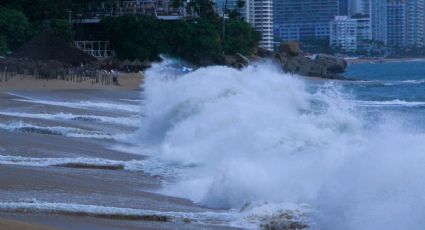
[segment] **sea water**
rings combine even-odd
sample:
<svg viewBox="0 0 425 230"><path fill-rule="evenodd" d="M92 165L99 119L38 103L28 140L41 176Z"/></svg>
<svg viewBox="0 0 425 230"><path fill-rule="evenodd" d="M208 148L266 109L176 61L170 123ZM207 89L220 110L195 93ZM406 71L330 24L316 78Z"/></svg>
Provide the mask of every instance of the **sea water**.
<svg viewBox="0 0 425 230"><path fill-rule="evenodd" d="M244 211L248 207L256 207L259 212L269 213L289 207L299 210L307 210L304 216L311 229L421 229L425 224L425 132L424 120L425 96L425 64L420 62L376 64L359 64L350 66L346 75L354 81L308 80L282 72L278 67L268 63L257 63L241 70L224 67L213 67L201 68L190 73L178 73L166 62L155 66L146 72L143 98L141 126L134 139L143 151L164 162L183 168L174 183L166 185L161 192L168 195L183 197L209 207Z"/></svg>

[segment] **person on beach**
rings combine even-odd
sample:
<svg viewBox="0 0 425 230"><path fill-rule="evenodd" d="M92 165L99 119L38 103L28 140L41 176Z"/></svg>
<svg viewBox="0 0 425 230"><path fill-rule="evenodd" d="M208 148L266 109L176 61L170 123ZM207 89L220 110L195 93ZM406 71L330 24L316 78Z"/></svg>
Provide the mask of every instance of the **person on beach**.
<svg viewBox="0 0 425 230"><path fill-rule="evenodd" d="M113 79L113 83L114 85L118 85L118 71L114 70L111 70L112 75Z"/></svg>

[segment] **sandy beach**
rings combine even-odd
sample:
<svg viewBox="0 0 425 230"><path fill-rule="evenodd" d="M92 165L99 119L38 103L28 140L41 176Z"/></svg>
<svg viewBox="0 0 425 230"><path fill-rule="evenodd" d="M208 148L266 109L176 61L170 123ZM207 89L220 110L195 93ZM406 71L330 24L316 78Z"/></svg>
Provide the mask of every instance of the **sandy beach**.
<svg viewBox="0 0 425 230"><path fill-rule="evenodd" d="M150 159L140 150L128 151L132 147L125 143L126 136L137 130L140 106L139 77L130 76L120 78L121 86L93 86L88 83L78 83L51 81L43 81L27 78L21 79L15 78L5 84L1 82L0 99L0 220L0 229L62 229L66 230L83 229L91 230L158 229L230 229L223 226L217 226L213 223L203 223L196 220L185 220L182 216L212 211L187 200L163 195L157 192L168 179L171 172L154 164L150 166Z"/></svg>
<svg viewBox="0 0 425 230"><path fill-rule="evenodd" d="M90 79L82 82L77 82L61 80L53 80L37 79L33 76L19 75L12 77L9 81L5 82L0 82L0 90L64 90L88 90L92 89L101 90L135 90L139 89L141 84L143 80L143 73L120 73L119 78L119 85L104 85L100 83L93 83Z"/></svg>
<svg viewBox="0 0 425 230"><path fill-rule="evenodd" d="M55 228L46 227L34 224L30 224L16 221L4 220L0 219L0 230L59 230Z"/></svg>

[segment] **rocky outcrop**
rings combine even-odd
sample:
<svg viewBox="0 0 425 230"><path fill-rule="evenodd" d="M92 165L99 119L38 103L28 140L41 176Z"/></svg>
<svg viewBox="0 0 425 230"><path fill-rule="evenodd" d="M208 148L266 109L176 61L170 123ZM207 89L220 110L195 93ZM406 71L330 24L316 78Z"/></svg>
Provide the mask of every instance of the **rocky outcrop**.
<svg viewBox="0 0 425 230"><path fill-rule="evenodd" d="M339 74L344 73L347 66L346 60L329 55L319 54L314 56L308 57L302 53L298 46L295 42L285 42L280 45L280 49L276 55L276 59L280 64L285 72L297 74L305 76L318 77L330 79L343 79L345 78Z"/></svg>
<svg viewBox="0 0 425 230"><path fill-rule="evenodd" d="M345 72L347 65L346 61L344 59L329 55L321 54L309 57L303 54L296 42L285 42L281 43L277 52L268 52L259 49L257 53L258 56L267 58L271 56L272 59L280 65L281 65L283 70L286 72L297 74L304 76L317 77L331 79L344 79L341 73Z"/></svg>
<svg viewBox="0 0 425 230"><path fill-rule="evenodd" d="M239 53L237 53L233 55L226 55L223 57L224 63L224 65L240 69L241 68L248 66L250 62L249 58Z"/></svg>

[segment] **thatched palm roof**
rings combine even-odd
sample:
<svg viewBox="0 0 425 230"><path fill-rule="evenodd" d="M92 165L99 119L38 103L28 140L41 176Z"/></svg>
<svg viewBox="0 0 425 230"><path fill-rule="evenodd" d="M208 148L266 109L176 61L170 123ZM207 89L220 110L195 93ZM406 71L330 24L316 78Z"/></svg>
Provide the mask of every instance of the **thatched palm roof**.
<svg viewBox="0 0 425 230"><path fill-rule="evenodd" d="M36 61L45 61L49 60L56 61L66 64L75 65L79 65L82 63L92 63L97 61L97 59L72 46L68 43L59 38L55 35L47 32L43 32L33 38L18 49L10 56L16 58L25 58L30 59Z"/></svg>

